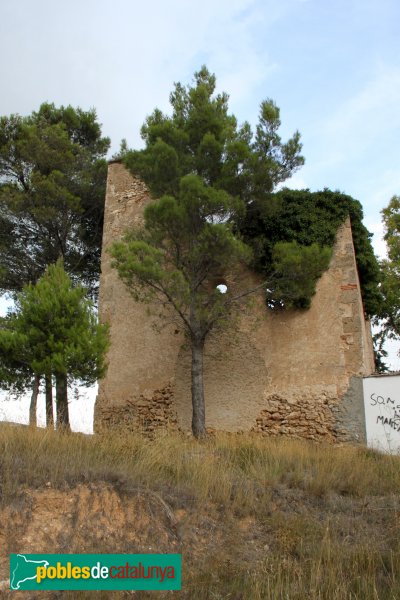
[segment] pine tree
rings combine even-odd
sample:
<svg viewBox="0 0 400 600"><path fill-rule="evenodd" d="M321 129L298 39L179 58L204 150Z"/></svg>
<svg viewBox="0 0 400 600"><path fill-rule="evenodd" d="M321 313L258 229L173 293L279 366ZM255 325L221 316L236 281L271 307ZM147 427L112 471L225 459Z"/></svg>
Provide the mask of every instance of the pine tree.
<svg viewBox="0 0 400 600"><path fill-rule="evenodd" d="M379 319L376 320L376 324L380 326L380 331L376 336L376 340L378 344L378 352L383 357L387 356L382 347L386 339L400 341L400 196L394 196L390 201L388 206L382 210L383 221L385 232L385 240L387 244L387 258L381 261L382 275L382 282L381 289L383 296L383 308Z"/></svg>
<svg viewBox="0 0 400 600"><path fill-rule="evenodd" d="M259 122L254 136L248 123L238 127L236 118L228 113L228 95L215 93L216 79L204 66L195 76L195 85L187 88L178 83L171 94L172 116L167 116L156 109L143 126L142 135L146 145L145 150L125 152L124 161L133 173L143 178L157 200L146 207L144 228L133 230L112 247L113 263L135 298L141 301L157 301L172 309L183 326L191 346L192 358L192 432L198 439L205 436L205 406L203 384L203 357L205 340L211 331L228 317L235 304L255 290L239 290L223 294L218 287L226 273L252 261L252 252L240 237L240 225L246 211L251 211L256 204L266 202L275 185L289 177L304 161L298 132L286 143L282 142L278 132L280 121L279 109L270 99L262 103ZM284 259L282 253L275 258L278 265Z"/></svg>
<svg viewBox="0 0 400 600"><path fill-rule="evenodd" d="M94 109L87 112L70 106L57 108L53 104L43 103L37 111L26 117L18 115L0 117L0 292L19 292L26 283L35 283L44 272L47 266L62 258L67 272L95 293L98 284L105 186L107 166L104 158L109 146L109 139L101 136L101 130Z"/></svg>
<svg viewBox="0 0 400 600"><path fill-rule="evenodd" d="M61 260L56 265L51 265L35 285L29 284L17 296L15 312L8 318L7 327L0 330L0 368L9 373L8 381L19 387L26 387L30 381L36 385L39 377L46 376L48 380L54 377L56 385L57 428L69 429L68 396L68 384L76 379L86 385L90 385L105 374L105 354L108 344L107 328L103 325L99 325L92 304L86 297L86 291L81 285L73 286L71 279L65 272ZM20 366L21 374L10 363L10 357ZM13 352L7 354L7 349L14 348Z"/></svg>
<svg viewBox="0 0 400 600"><path fill-rule="evenodd" d="M228 94L215 94L216 78L204 67L195 75L194 85L186 87L177 82L170 96L171 116L156 109L146 120L141 131L145 146L144 150L130 151L122 144L120 156L131 172L145 181L154 199L145 209L143 228L133 230L112 247L113 263L135 299L143 302L156 301L173 311L184 329L192 350L192 431L197 438L205 436L205 406L203 386L203 354L205 341L210 332L229 317L235 305L256 289L229 289L225 295L220 293L217 283L222 283L226 274L235 275L235 269L242 270L243 264L248 264L261 275L267 305L270 309L309 308L319 278L328 266L338 227L350 213L366 312L371 315L379 311L380 295L377 289L379 269L370 244L370 235L362 224L362 206L350 197L327 190L313 194L309 190L293 191L286 189L274 193L274 189L305 163L301 153L300 135L297 131L284 143L279 134L280 110L270 98L261 103L258 123L254 132L247 122L239 126L234 115L228 113Z"/></svg>

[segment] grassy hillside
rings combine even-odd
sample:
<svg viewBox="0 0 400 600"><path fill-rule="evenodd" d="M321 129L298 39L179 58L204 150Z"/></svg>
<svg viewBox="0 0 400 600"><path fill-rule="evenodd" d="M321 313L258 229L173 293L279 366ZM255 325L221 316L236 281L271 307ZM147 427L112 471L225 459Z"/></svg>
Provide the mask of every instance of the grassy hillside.
<svg viewBox="0 0 400 600"><path fill-rule="evenodd" d="M400 597L400 458L385 456L363 448L326 446L298 441L235 435L220 435L200 444L187 437L169 436L147 441L140 437L67 435L0 424L0 581L8 577L8 553L13 552L183 552L183 592L91 593L42 593L42 598L158 598L254 600L351 600L394 600Z"/></svg>

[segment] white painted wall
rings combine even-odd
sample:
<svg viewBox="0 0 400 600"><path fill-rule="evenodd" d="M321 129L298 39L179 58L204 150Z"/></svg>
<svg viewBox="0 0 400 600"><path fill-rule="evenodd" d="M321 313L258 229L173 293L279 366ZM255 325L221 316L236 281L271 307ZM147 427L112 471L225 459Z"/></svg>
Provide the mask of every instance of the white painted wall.
<svg viewBox="0 0 400 600"><path fill-rule="evenodd" d="M364 378L363 382L365 417L366 426L367 446L395 454L400 454L400 374L397 375L386 375Z"/></svg>

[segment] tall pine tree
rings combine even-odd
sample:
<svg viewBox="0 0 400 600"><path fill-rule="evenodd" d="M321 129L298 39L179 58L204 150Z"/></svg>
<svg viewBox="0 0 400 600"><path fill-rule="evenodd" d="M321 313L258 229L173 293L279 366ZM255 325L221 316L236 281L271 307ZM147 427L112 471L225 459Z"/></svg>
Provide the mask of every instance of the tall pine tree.
<svg viewBox="0 0 400 600"><path fill-rule="evenodd" d="M0 293L21 291L23 284L35 283L44 272L47 266L62 258L67 272L95 293L98 281L102 230L105 186L107 165L104 158L110 143L108 138L102 137L94 109L87 112L70 106L57 108L53 104L45 103L40 106L39 110L26 117L15 115L0 117Z"/></svg>
<svg viewBox="0 0 400 600"><path fill-rule="evenodd" d="M157 301L172 309L183 326L191 346L192 358L192 432L198 439L205 436L205 407L203 383L203 357L205 340L211 331L228 316L234 304L254 290L237 290L222 294L217 285L228 271L252 260L252 253L239 234L240 226L246 212L267 201L274 186L283 181L303 164L299 132L283 144L278 132L280 124L279 108L269 99L261 104L259 123L253 135L249 123L238 126L236 118L228 113L228 95L215 93L216 78L204 67L195 76L194 86L185 87L178 83L171 94L172 115L168 116L156 109L143 126L142 135L146 145L145 150L125 152L124 161L133 173L143 178L157 200L146 207L144 228L131 231L123 240L112 247L114 265L136 299L143 301ZM283 249L275 258L277 266L298 259L300 251ZM319 256L320 249L314 248L313 257Z"/></svg>
<svg viewBox="0 0 400 600"><path fill-rule="evenodd" d="M91 385L106 372L105 355L108 345L107 327L97 323L97 316L90 301L86 297L86 290L80 285L74 286L70 278L63 269L62 261L58 261L56 265L51 265L35 285L29 284L16 296L16 310L3 321L4 326L0 328L0 369L3 373L5 385L21 389L33 384L34 392L40 377L54 378L56 385L57 428L69 429L68 394L68 384L75 379L86 385ZM48 418L50 409L47 404L46 411Z"/></svg>

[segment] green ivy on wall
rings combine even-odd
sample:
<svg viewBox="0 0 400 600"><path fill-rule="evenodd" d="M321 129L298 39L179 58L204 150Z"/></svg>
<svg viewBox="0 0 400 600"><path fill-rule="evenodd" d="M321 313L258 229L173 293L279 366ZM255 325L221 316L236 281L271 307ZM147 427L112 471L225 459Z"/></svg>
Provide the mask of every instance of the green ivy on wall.
<svg viewBox="0 0 400 600"><path fill-rule="evenodd" d="M254 268L267 276L271 275L275 268L275 257L280 245L286 242L287 252L293 252L293 243L297 242L298 248L307 247L310 255L312 247L315 255L313 277L315 283L329 265L328 254L324 249L333 247L337 231L340 225L350 216L358 270L365 312L368 316L379 315L381 308L381 295L379 290L380 272L378 262L373 251L370 234L362 222L363 212L360 202L345 194L327 189L313 193L308 190L292 190L285 188L269 196L269 201L262 204L255 203L249 206L244 220L240 228L246 242L253 247L255 257ZM282 302L282 291L278 285L270 291L267 300L271 308L287 307L288 302ZM308 307L315 289L309 286L305 293L294 299L292 305L302 309Z"/></svg>

